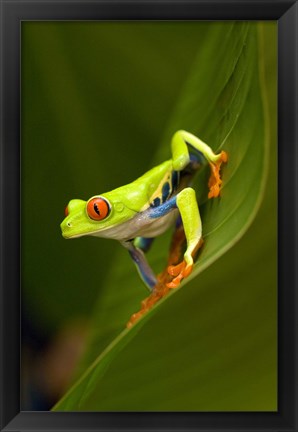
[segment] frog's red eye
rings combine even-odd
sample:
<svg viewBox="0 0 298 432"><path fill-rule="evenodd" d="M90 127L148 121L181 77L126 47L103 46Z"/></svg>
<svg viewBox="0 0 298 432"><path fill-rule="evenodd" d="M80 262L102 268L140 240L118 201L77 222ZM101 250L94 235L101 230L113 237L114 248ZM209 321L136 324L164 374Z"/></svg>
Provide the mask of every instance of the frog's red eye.
<svg viewBox="0 0 298 432"><path fill-rule="evenodd" d="M95 197L97 198L92 198L87 204L87 213L90 218L98 221L103 219L107 217L110 211L110 207L107 201L104 199L100 197Z"/></svg>
<svg viewBox="0 0 298 432"><path fill-rule="evenodd" d="M68 204L65 208L65 211L64 212L66 217L69 215Z"/></svg>

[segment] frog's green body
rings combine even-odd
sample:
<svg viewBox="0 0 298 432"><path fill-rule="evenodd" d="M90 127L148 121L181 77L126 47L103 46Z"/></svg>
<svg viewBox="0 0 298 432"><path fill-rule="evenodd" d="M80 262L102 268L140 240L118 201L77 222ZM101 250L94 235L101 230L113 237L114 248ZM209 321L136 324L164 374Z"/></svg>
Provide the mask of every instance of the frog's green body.
<svg viewBox="0 0 298 432"><path fill-rule="evenodd" d="M71 200L67 207L67 215L61 225L62 233L65 238L73 238L88 235L115 239L121 242L129 251L135 263L144 282L151 291L156 284L157 280L146 260L143 252L147 250L151 243L151 239L162 233L180 217L184 228L187 244L183 263L171 269L171 274L176 277L168 285L173 287L178 285L183 277L187 276L191 271L193 263L193 256L201 241L202 230L199 211L194 190L188 186L204 158L209 162L212 172L209 184L210 189L209 198L218 196L221 182L219 175L220 163L227 160L225 152L216 155L208 146L193 135L184 131L177 131L172 140L172 150L173 158L153 168L133 182L109 192L90 198L87 202L82 200Z"/></svg>
<svg viewBox="0 0 298 432"><path fill-rule="evenodd" d="M67 222L62 227L63 236L66 238L80 237L86 235L92 235L100 237L107 237L123 241L131 238L132 233L125 235L125 223L133 219L142 212L149 208L157 197L161 195L162 187L167 178L171 178L172 168L172 161L169 160L152 169L142 176L131 183L100 195L101 197L106 198L111 205L111 211L108 217L98 223L98 222L89 218L82 217L85 213L86 201L80 200L72 200L68 205L68 209L70 214ZM79 217L79 223L75 222Z"/></svg>

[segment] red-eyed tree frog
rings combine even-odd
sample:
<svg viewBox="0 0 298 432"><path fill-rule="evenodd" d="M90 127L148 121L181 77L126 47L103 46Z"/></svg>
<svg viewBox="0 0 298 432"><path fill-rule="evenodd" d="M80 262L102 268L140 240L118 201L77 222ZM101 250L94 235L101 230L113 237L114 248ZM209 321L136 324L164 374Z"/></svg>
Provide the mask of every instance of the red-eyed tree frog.
<svg viewBox="0 0 298 432"><path fill-rule="evenodd" d="M152 304L164 295L170 288L174 288L192 272L195 254L202 243L202 225L195 191L190 185L195 174L205 161L209 163L211 171L208 185L209 189L208 198L214 198L219 196L222 181L220 177L220 169L222 162L227 162L227 155L225 151L215 154L209 146L192 134L179 129L174 135L171 142L172 158L153 168L133 182L109 192L94 196L87 200L74 199L69 202L65 210L66 217L61 224L62 234L66 239L84 236L95 236L118 240L127 249L137 268L141 278L151 293ZM145 254L149 249L154 238L162 233L172 225L176 226L167 269L161 278L156 276L147 262ZM186 240L186 248L182 258L181 253L182 243ZM149 302L143 305L143 309L149 308Z"/></svg>

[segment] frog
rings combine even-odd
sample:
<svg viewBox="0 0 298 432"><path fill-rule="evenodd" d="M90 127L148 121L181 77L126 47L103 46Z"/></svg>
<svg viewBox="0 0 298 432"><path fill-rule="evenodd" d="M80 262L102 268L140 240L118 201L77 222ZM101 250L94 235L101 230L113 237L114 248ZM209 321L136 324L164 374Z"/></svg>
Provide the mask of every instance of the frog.
<svg viewBox="0 0 298 432"><path fill-rule="evenodd" d="M226 151L222 150L216 153L204 142L193 134L184 130L177 130L171 140L171 158L154 167L138 178L130 183L110 191L93 196L87 200L77 199L70 200L65 209L65 217L61 224L62 236L66 239L72 239L84 236L92 236L117 240L127 250L135 265L141 279L151 294L148 301L143 303L143 311L149 309L153 303L161 298L171 289L176 288L192 273L197 252L203 244L202 231L202 223L195 190L192 186L195 175L202 166L209 164L210 170L208 199L219 197L222 188L221 165L229 160ZM168 264L161 277L155 274L148 262L146 255L156 237L164 233L169 227L174 227L173 239L169 256ZM185 243L185 251L180 251Z"/></svg>

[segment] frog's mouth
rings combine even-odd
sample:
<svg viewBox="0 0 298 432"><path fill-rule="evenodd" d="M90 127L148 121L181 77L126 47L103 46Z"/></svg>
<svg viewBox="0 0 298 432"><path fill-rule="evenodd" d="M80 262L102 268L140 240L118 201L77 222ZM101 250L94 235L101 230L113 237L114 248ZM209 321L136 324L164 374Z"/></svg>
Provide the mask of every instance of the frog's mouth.
<svg viewBox="0 0 298 432"><path fill-rule="evenodd" d="M83 236L87 234L83 234L67 235L62 229L62 234L63 238L68 239L78 238Z"/></svg>
<svg viewBox="0 0 298 432"><path fill-rule="evenodd" d="M77 233L71 222L68 221L67 222L65 218L60 225L62 235L65 239L69 239L76 238L86 235L87 234L80 232L81 233Z"/></svg>
<svg viewBox="0 0 298 432"><path fill-rule="evenodd" d="M91 231L76 233L75 227L73 227L68 221L68 223L64 221L60 224L62 235L65 239L72 239L81 237L86 236L93 236L107 238L113 238L117 239L121 238L123 233L125 233L125 226L128 222L125 222L120 225L115 224L115 225L104 228L96 229L93 231Z"/></svg>

